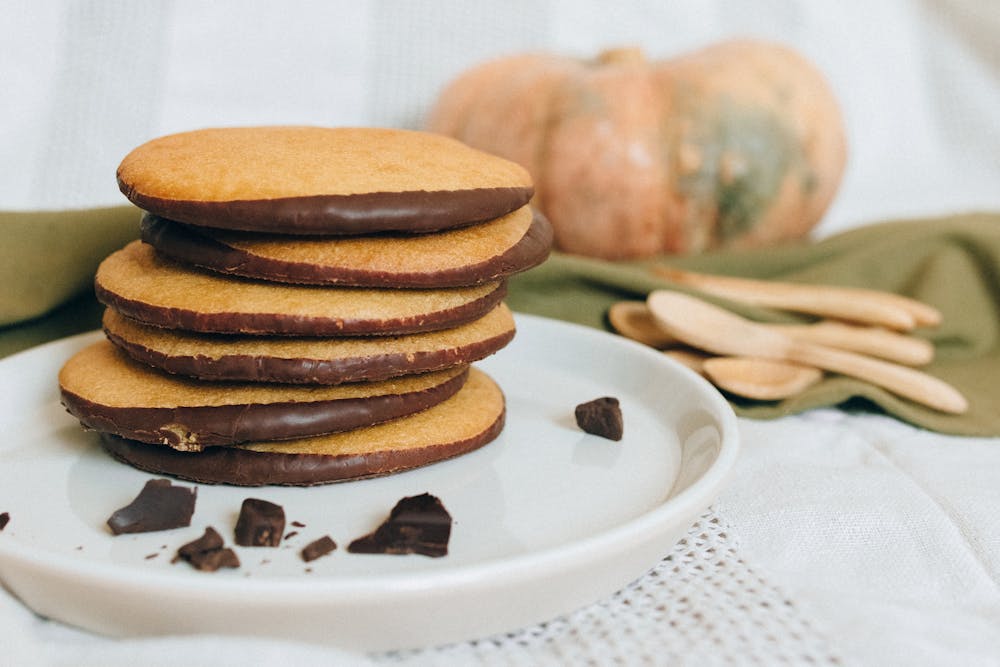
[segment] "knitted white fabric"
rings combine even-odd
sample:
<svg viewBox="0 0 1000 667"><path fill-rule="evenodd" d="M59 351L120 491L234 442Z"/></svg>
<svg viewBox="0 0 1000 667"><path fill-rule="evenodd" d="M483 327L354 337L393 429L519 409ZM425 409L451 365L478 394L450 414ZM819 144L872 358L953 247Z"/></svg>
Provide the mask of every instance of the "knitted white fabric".
<svg viewBox="0 0 1000 667"><path fill-rule="evenodd" d="M738 543L729 525L711 509L700 516L681 541L650 572L610 598L549 622L496 637L424 651L391 653L375 657L378 663L413 665L467 665L471 664L580 665L840 665L845 663L830 647L821 629L781 589L763 577L741 557Z"/></svg>

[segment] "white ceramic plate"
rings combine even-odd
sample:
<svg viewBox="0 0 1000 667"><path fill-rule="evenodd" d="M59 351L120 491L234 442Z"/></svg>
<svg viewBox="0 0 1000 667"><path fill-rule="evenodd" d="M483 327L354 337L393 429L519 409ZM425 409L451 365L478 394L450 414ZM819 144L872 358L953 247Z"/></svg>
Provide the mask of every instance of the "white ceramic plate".
<svg viewBox="0 0 1000 667"><path fill-rule="evenodd" d="M0 537L0 580L28 606L42 615L99 633L117 636L199 633L225 633L299 638L368 650L425 646L486 636L547 620L612 594L656 564L720 491L733 465L738 447L735 417L724 399L701 378L653 351L610 334L542 318L518 316L518 333L512 345L479 365L496 379L508 397L508 423L498 441L458 459L385 478L305 489L272 487L250 489L199 485L196 511L190 528L113 537L104 524L112 511L128 503L151 476L113 461L59 404L56 376L61 364L76 350L100 336L96 332L51 343L0 361L0 509L12 518ZM376 528L399 498L427 491L441 498L455 520L447 558L348 554L344 548L349 541ZM208 574L171 560L178 547L213 526L230 542L240 503L251 496L282 504L288 520L306 524L278 548L236 548L242 568ZM626 435L619 443L585 434L574 425L575 405L607 394L621 399ZM341 546L330 555L307 564L299 556L300 547L327 533Z"/></svg>

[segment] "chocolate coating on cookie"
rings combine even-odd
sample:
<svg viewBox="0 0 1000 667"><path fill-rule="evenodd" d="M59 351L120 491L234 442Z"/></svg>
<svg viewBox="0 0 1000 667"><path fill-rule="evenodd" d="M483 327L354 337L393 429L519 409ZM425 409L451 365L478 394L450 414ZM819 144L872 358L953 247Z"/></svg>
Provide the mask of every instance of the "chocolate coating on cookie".
<svg viewBox="0 0 1000 667"><path fill-rule="evenodd" d="M426 235L384 235L368 237L303 239L294 237L227 232L189 226L148 213L143 216L141 227L142 239L164 254L177 260L219 272L257 279L306 284L402 288L436 288L475 285L501 279L536 266L548 257L553 237L552 227L544 217L525 207L502 218L472 227Z"/></svg>
<svg viewBox="0 0 1000 667"><path fill-rule="evenodd" d="M505 347L515 336L514 320L507 306L501 303L483 317L452 329L399 336L340 338L253 337L203 334L152 327L126 318L108 308L104 316L104 328L109 340L136 360L172 373L209 380L325 384L382 380L394 377L443 369L480 360Z"/></svg>
<svg viewBox="0 0 1000 667"><path fill-rule="evenodd" d="M424 410L453 396L467 380L467 369L458 368L432 375L419 376L415 381L325 388L320 391L284 385L273 387L204 384L202 398L198 382L165 376L131 361L103 340L87 348L70 360L60 373L61 399L67 410L89 428L145 442L166 445L178 449L196 451L206 447L249 441L291 439L364 427Z"/></svg>
<svg viewBox="0 0 1000 667"><path fill-rule="evenodd" d="M501 281L471 287L419 290L305 286L253 281L220 275L191 268L160 256L148 245L136 241L106 258L99 267L95 279L95 290L98 300L128 317L157 326L203 332L322 336L402 334L454 327L482 316L498 304L506 294L506 284Z"/></svg>
<svg viewBox="0 0 1000 667"><path fill-rule="evenodd" d="M209 227L296 234L351 234L384 231L435 231L494 219L527 204L533 193L530 176L520 165L469 147L451 138L423 132L373 128L250 127L246 128L212 128L159 137L135 149L124 158L116 173L121 191L139 207L170 219Z"/></svg>
<svg viewBox="0 0 1000 667"><path fill-rule="evenodd" d="M308 486L385 475L425 465L464 454L493 441L502 431L505 413L502 392L486 375L474 369L465 387L450 399L423 412L379 425L339 434L273 444L267 443L210 448L198 453L184 452L125 439L106 433L101 434L104 449L117 459L142 470L208 484L226 484L242 486L280 485Z"/></svg>
<svg viewBox="0 0 1000 667"><path fill-rule="evenodd" d="M457 228L487 221L526 205L533 195L532 188L484 188L461 191L432 191L386 192L346 195L330 195L218 202L169 200L127 191L120 182L123 191L135 205L164 217L193 225L235 230L305 235L324 234L368 234L384 232L404 232L427 233Z"/></svg>

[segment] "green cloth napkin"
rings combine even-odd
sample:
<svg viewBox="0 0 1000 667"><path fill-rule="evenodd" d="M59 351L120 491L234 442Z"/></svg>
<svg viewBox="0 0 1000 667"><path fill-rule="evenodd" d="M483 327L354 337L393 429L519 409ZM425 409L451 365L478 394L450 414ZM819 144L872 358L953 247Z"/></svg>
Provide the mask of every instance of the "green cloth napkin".
<svg viewBox="0 0 1000 667"><path fill-rule="evenodd" d="M131 206L116 206L104 208L64 211L39 211L28 212L0 211L0 326L23 321L43 315L91 288L94 271L103 258L129 241L138 237L139 210Z"/></svg>
<svg viewBox="0 0 1000 667"><path fill-rule="evenodd" d="M919 330L915 333L932 341L936 349L935 361L922 369L952 384L966 396L972 406L964 416L947 415L918 405L872 385L835 374L798 396L778 402L762 402L729 397L738 415L755 418L774 418L821 406L844 405L849 409L880 409L910 423L944 433L964 435L1000 435L1000 386L993 379L1000 376L1000 348L997 331L1000 324L1000 214L970 214L944 218L880 223L849 231L821 241L753 251L724 251L683 258L660 258L654 261L615 263L556 254L547 263L511 281L508 302L514 310L567 320L609 330L605 313L614 302L624 299L640 299L653 289L672 288L699 294L657 278L648 268L657 263L700 272L766 279L880 289L910 296L940 308L944 323L933 330ZM796 316L700 295L743 315L763 321L796 321Z"/></svg>
<svg viewBox="0 0 1000 667"><path fill-rule="evenodd" d="M775 418L820 406L843 405L849 409L880 409L916 425L945 433L968 435L1000 435L1000 388L992 381L1000 372L1000 214L972 214L944 218L881 223L854 230L821 241L754 251L728 251L683 258L669 257L653 261L614 263L556 254L545 264L511 280L508 302L513 309L607 329L606 310L617 300L642 298L653 289L674 287L648 271L655 262L703 272L799 282L877 288L911 296L940 308L945 319L939 328L916 332L934 342L937 359L924 370L956 386L970 400L971 410L963 416L946 415L921 407L861 381L833 375L796 398L774 403L731 399L738 414L755 418ZM91 211L29 214L0 213L0 226L18 229L19 246L6 241L0 258L9 263L3 275L5 303L14 304L1 322L9 321L17 309L35 316L63 303L44 316L0 329L0 356L99 326L101 309L88 288L99 258L138 235L136 209L127 206ZM796 316L706 297L739 313L763 321L796 321ZM54 286L31 285L48 279Z"/></svg>

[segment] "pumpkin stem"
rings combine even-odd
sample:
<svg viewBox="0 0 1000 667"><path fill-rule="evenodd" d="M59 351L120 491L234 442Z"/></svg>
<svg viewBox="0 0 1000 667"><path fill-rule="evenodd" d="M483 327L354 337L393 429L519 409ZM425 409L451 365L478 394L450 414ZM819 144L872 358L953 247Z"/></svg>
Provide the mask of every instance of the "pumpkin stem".
<svg viewBox="0 0 1000 667"><path fill-rule="evenodd" d="M607 49L599 53L595 60L595 64L600 65L639 64L646 62L646 57L642 47L632 46L630 47L620 47Z"/></svg>

